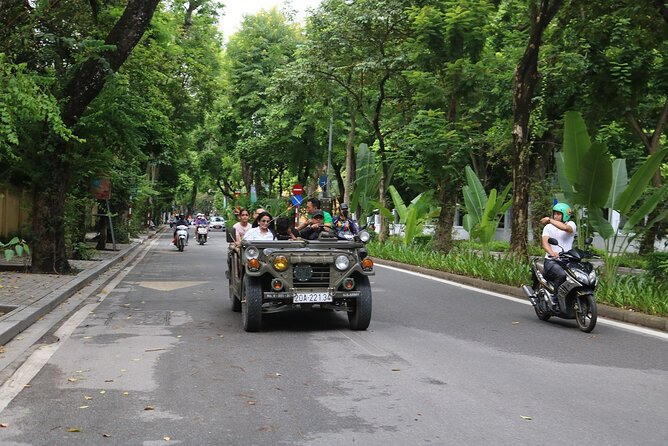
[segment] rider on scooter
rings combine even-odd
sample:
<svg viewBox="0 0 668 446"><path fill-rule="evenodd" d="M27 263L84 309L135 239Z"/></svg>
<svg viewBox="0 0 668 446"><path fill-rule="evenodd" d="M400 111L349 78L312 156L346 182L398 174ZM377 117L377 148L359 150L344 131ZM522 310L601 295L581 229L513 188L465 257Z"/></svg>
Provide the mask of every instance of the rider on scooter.
<svg viewBox="0 0 668 446"><path fill-rule="evenodd" d="M557 203L552 207L553 213L552 217L545 217L540 220L541 224L545 224L542 234L542 246L546 253L544 265L545 277L552 282L554 289L554 293L551 297L552 302L555 307L558 306L557 292L559 287L566 279L566 273L558 260L559 255L548 242L548 238L555 238L558 242L559 246L563 248L564 252L569 251L572 247L577 228L575 222L571 221L572 211L570 206L565 203Z"/></svg>
<svg viewBox="0 0 668 446"><path fill-rule="evenodd" d="M182 215L178 215L177 218L176 222L174 224L173 242L171 243L176 246L176 235L178 226L182 225L189 226L189 224L185 217ZM189 237L189 233L186 238L186 245L187 245Z"/></svg>

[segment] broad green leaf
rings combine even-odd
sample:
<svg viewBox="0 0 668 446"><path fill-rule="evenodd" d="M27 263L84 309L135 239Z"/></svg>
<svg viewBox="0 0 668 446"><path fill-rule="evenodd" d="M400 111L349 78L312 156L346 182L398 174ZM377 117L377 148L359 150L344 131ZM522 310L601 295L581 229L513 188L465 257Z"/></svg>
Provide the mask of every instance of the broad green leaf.
<svg viewBox="0 0 668 446"><path fill-rule="evenodd" d="M8 243L8 245L14 245L19 243L20 241L19 237L13 237Z"/></svg>
<svg viewBox="0 0 668 446"><path fill-rule="evenodd" d="M23 247L20 243L19 245L16 245L14 249L15 249L16 253L19 257L23 255L23 251L24 251Z"/></svg>
<svg viewBox="0 0 668 446"><path fill-rule="evenodd" d="M4 252L5 259L9 261L10 260L14 257L15 253L16 252L12 249L5 249Z"/></svg>
<svg viewBox="0 0 668 446"><path fill-rule="evenodd" d="M608 220L606 220L604 216L601 208L593 208L588 210L588 221L595 231L597 231L602 238L606 240L610 238L614 235L614 229Z"/></svg>
<svg viewBox="0 0 668 446"><path fill-rule="evenodd" d="M405 223L407 216L407 208L401 196L394 186L390 185L387 192L389 192L400 218L400 222Z"/></svg>
<svg viewBox="0 0 668 446"><path fill-rule="evenodd" d="M585 154L589 151L591 144L585 123L580 113L572 111L568 111L565 115L564 122L564 141L563 145L564 163L564 170L565 176L571 184L575 184L578 178L578 172L584 161Z"/></svg>
<svg viewBox="0 0 668 446"><path fill-rule="evenodd" d="M382 205L379 201L375 200L369 200L369 204L375 208L373 209L378 209L381 214L385 217L391 219L395 218L391 210L383 206Z"/></svg>
<svg viewBox="0 0 668 446"><path fill-rule="evenodd" d="M601 207L605 206L609 194L612 181L612 164L605 145L599 142L594 142L582 159L582 163L578 169L575 187L576 191L574 195L576 202L588 208Z"/></svg>
<svg viewBox="0 0 668 446"><path fill-rule="evenodd" d="M629 217L622 230L625 233L633 232L636 225L639 223L655 209L657 205L665 199L666 193L668 190L668 185L664 185L663 187L655 191L633 214Z"/></svg>
<svg viewBox="0 0 668 446"><path fill-rule="evenodd" d="M472 226L476 224L481 221L482 215L482 209L480 209L476 206L476 202L472 190L469 186L464 186L462 189L463 192L464 202L467 213L466 215L470 216L471 224Z"/></svg>
<svg viewBox="0 0 668 446"><path fill-rule="evenodd" d="M557 170L557 175L560 187L564 196L564 200L559 200L573 203L573 187L572 183L568 181L566 177L564 163L564 155L562 151L555 153L555 159Z"/></svg>
<svg viewBox="0 0 668 446"><path fill-rule="evenodd" d="M610 192L605 207L607 208L616 209L617 201L619 196L628 184L628 178L625 159L615 159L612 164L612 182Z"/></svg>
<svg viewBox="0 0 668 446"><path fill-rule="evenodd" d="M470 235L471 233L473 228L475 224L476 223L472 221L472 217L470 214L466 214L463 218L463 227Z"/></svg>
<svg viewBox="0 0 668 446"><path fill-rule="evenodd" d="M481 221L483 211L486 205L487 197L482 184L470 166L466 166L465 169L468 188L468 201L465 195L465 204L468 213L473 214L476 221Z"/></svg>
<svg viewBox="0 0 668 446"><path fill-rule="evenodd" d="M617 202L617 210L623 215L627 215L635 203L641 196L655 172L659 169L664 158L668 152L668 149L663 149L648 158L638 169L631 178L626 189L619 195Z"/></svg>

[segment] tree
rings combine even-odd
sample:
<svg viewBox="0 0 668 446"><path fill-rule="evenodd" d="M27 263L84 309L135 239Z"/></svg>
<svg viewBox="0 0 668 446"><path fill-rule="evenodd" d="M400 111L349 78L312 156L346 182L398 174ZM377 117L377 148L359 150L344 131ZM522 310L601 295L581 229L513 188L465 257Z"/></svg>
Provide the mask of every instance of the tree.
<svg viewBox="0 0 668 446"><path fill-rule="evenodd" d="M109 28L103 41L88 39L90 51L73 58L74 47L63 48L61 60L53 59L60 85L51 92L62 104L59 114L59 119L65 127L74 130L71 135L48 127L42 131L40 147L27 157L33 162L34 175L30 178L34 188L32 269L36 272L67 272L70 268L67 259L64 233L65 229L64 211L67 191L70 184L72 163L79 155L76 127L91 102L100 94L110 74L118 71L146 30L160 0L129 0L119 19ZM59 36L61 30L70 33L68 16L76 5L65 5L61 10L57 6L40 2L33 7L26 7L17 32L9 37L8 42L20 34L36 44L30 48L22 48L22 52L16 55L17 60L25 59L30 67L45 72L47 67L40 58L52 47L49 42L40 43L40 39L47 38L50 31ZM63 21L45 21L49 14L63 15ZM67 45L69 41L64 38L60 45ZM59 54L54 52L46 56L53 57Z"/></svg>
<svg viewBox="0 0 668 446"><path fill-rule="evenodd" d="M528 211L529 187L529 171L531 148L529 140L529 122L535 90L538 80L538 68L539 52L544 31L561 6L563 0L529 0L530 19L529 38L523 55L518 64L515 73L513 104L513 148L512 152L513 192L511 239L511 250L517 257L527 257Z"/></svg>

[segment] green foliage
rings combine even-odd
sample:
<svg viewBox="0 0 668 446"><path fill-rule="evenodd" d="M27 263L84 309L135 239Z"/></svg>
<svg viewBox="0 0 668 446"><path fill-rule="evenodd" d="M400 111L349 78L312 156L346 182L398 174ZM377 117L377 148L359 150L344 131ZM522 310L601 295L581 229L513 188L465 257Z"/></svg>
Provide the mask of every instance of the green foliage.
<svg viewBox="0 0 668 446"><path fill-rule="evenodd" d="M467 213L464 217L464 227L469 233L473 239L480 241L484 247L487 247L492 240L499 222L512 203L512 198L507 198L511 185L509 183L502 192L497 196L496 188L491 190L488 197L485 192L482 184L471 167L466 165L467 185L463 187L464 202L466 207Z"/></svg>
<svg viewBox="0 0 668 446"><path fill-rule="evenodd" d="M647 314L661 316L668 316L668 301L665 296L668 295L668 281L658 281L646 274L637 276L630 275L617 277L613 281L606 278L599 283L596 295L599 302L622 308L630 309L642 312Z"/></svg>
<svg viewBox="0 0 668 446"><path fill-rule="evenodd" d="M404 244L411 244L417 235L422 233L423 226L426 221L431 219L436 215L438 215L438 211L430 211L429 205L433 198L433 192L425 192L413 198L408 206L406 206L401 196L394 186L390 185L388 191L393 201L395 208L399 215L399 223L404 225Z"/></svg>
<svg viewBox="0 0 668 446"><path fill-rule="evenodd" d="M647 271L650 276L658 280L664 281L668 281L668 253L664 252L655 252L647 255Z"/></svg>
<svg viewBox="0 0 668 446"><path fill-rule="evenodd" d="M597 142L591 143L583 118L578 112L567 112L565 117L564 140L563 150L556 156L560 183L566 199L572 200L572 204L585 208L588 215L588 222L606 241L606 273L610 280L614 280L620 255L626 251L632 242L642 231L638 226L665 198L668 193L668 185L653 191L639 207L635 207L654 174L659 168L668 151L663 148L643 162L628 182L624 161L617 160L611 161L604 144ZM601 208L607 204L628 219L621 231L627 237L624 241L617 243L619 231L615 231L611 224L603 216ZM588 226L581 230L579 240L586 238ZM668 214L667 210L656 218L661 220ZM655 222L650 222L649 227Z"/></svg>
<svg viewBox="0 0 668 446"><path fill-rule="evenodd" d="M391 240L383 244L376 241L371 242L367 245L371 256L424 267L482 279L513 286L519 286L530 279L528 269L525 263L515 260L511 257L493 258L485 256L480 256L477 252L466 249L455 249L446 255L426 247L412 245L408 246L398 240Z"/></svg>
<svg viewBox="0 0 668 446"><path fill-rule="evenodd" d="M6 260L10 260L16 256L20 257L24 255L30 256L30 250L28 245L26 241L21 239L18 237L13 237L9 242L5 243L0 242L0 247L4 252L4 256Z"/></svg>
<svg viewBox="0 0 668 446"><path fill-rule="evenodd" d="M93 258L95 250L85 242L75 242L72 247L72 254L74 259L81 260L90 260Z"/></svg>

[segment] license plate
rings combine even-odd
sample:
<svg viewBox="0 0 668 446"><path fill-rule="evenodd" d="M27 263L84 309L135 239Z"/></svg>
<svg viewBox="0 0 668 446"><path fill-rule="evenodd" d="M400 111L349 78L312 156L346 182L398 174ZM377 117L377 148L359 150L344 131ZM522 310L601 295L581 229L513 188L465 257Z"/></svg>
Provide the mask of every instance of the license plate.
<svg viewBox="0 0 668 446"><path fill-rule="evenodd" d="M319 293L313 292L311 293L296 293L293 299L293 303L317 303L332 302L332 296L328 293Z"/></svg>

